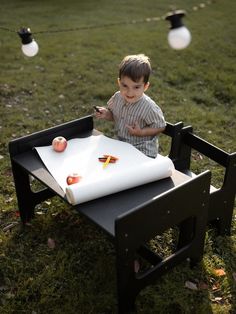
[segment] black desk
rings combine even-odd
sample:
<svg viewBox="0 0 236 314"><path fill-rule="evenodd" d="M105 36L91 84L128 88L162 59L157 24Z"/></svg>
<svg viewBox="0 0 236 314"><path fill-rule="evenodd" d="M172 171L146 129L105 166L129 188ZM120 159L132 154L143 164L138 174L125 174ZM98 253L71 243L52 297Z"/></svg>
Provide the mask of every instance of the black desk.
<svg viewBox="0 0 236 314"><path fill-rule="evenodd" d="M171 177L81 204L72 207L107 233L114 244L116 252L118 307L119 313L128 313L134 309L135 299L140 290L171 268L188 258L194 263L198 262L202 257L204 244L205 230L207 221L211 172L207 171L197 176L192 178L176 170ZM67 202L63 192L57 183L47 170L36 153L32 148L36 146L50 145L54 137L61 135L68 138L90 136L94 132L92 116L76 120L14 140L9 144L9 148L16 191L21 218L24 224L34 216L34 209L36 205L53 196L59 196ZM147 247L146 243L155 236L174 226L178 226L179 230L178 244L174 253L166 259L161 258ZM134 261L137 254L149 262L151 267L143 272L134 273ZM44 184L45 188L35 193L30 189L29 174ZM169 124L166 132L173 139L178 138L181 125L172 126ZM170 155L176 151L176 143L172 142Z"/></svg>

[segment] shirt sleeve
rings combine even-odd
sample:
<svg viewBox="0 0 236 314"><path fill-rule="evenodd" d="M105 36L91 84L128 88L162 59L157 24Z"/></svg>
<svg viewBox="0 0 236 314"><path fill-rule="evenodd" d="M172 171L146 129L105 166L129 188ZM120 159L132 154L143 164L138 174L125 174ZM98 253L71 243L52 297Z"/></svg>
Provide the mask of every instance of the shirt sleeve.
<svg viewBox="0 0 236 314"><path fill-rule="evenodd" d="M148 126L154 128L162 128L166 126L166 124L164 116L162 111L156 104L152 106L151 107L149 111L148 109L148 112L145 118L145 121Z"/></svg>
<svg viewBox="0 0 236 314"><path fill-rule="evenodd" d="M115 100L117 93L117 92L108 100L107 104L108 108L112 113L113 109L113 108Z"/></svg>

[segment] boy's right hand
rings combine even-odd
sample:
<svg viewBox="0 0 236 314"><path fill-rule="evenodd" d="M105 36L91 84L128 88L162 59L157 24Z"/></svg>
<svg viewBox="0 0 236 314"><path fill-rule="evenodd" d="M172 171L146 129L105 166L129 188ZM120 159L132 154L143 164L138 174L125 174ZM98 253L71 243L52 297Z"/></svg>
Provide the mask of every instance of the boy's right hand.
<svg viewBox="0 0 236 314"><path fill-rule="evenodd" d="M99 119L104 119L109 121L113 121L113 116L112 112L108 109L104 107L100 107L96 106L96 110L94 107L94 116Z"/></svg>
<svg viewBox="0 0 236 314"><path fill-rule="evenodd" d="M102 119L106 119L106 115L107 109L103 107L94 106L94 114L96 118Z"/></svg>

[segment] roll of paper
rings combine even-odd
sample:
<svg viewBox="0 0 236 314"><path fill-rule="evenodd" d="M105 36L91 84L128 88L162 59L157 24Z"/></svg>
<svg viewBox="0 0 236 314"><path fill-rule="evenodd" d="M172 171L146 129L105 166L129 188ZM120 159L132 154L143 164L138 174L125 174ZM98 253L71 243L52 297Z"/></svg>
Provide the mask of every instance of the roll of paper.
<svg viewBox="0 0 236 314"><path fill-rule="evenodd" d="M85 138L81 138L69 140L66 150L61 153L54 152L51 146L41 147L36 148L37 152L47 168L64 191L69 203L75 205L131 188L158 180L171 176L174 169L172 161L167 157L159 155L154 159L146 156L130 144L109 138L103 135L98 135ZM98 158L104 155L112 155L119 159L114 163L110 163L104 168L102 162L99 162ZM66 179L69 174L74 172L78 173L81 178L77 184L67 185Z"/></svg>

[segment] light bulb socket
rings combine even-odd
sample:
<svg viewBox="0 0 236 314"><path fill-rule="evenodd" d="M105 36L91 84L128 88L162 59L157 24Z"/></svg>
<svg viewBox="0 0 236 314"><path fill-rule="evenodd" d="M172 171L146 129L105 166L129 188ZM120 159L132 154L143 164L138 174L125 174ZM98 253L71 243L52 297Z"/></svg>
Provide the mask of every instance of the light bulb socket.
<svg viewBox="0 0 236 314"><path fill-rule="evenodd" d="M168 20L171 24L170 29L175 29L183 26L185 24L183 24L181 19L186 15L186 12L183 10L175 10L175 11L167 13L166 18L165 16L165 20Z"/></svg>
<svg viewBox="0 0 236 314"><path fill-rule="evenodd" d="M32 42L33 40L32 34L29 28L21 28L18 32L18 34L20 37L23 45L26 45Z"/></svg>

